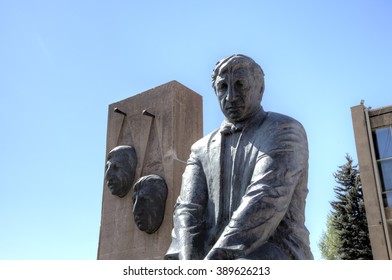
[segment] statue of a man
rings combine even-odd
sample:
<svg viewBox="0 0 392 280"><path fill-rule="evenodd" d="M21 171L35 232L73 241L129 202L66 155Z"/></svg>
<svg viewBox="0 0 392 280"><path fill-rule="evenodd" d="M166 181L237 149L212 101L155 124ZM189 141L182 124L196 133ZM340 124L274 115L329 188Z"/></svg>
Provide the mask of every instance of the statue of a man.
<svg viewBox="0 0 392 280"><path fill-rule="evenodd" d="M130 190L134 181L135 173L137 165L137 156L134 146L122 145L116 147L109 152L107 159L105 174L105 178L107 186L112 194L120 197L124 197Z"/></svg>
<svg viewBox="0 0 392 280"><path fill-rule="evenodd" d="M190 156L183 177L181 192L174 211L174 228L172 234L172 243L165 257L167 259L313 259L309 244L309 233L305 226L305 202L308 191L307 187L308 167L308 145L305 130L299 122L285 115L264 111L261 105L264 88L264 74L260 66L247 56L241 55L233 55L218 62L213 72L212 83L225 118L220 128L196 142L192 147Z"/></svg>

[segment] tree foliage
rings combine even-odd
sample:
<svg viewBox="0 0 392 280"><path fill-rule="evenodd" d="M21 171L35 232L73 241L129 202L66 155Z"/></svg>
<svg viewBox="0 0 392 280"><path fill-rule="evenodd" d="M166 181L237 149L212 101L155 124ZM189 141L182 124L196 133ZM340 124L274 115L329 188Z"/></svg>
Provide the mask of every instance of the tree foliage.
<svg viewBox="0 0 392 280"><path fill-rule="evenodd" d="M334 189L336 200L331 202L332 209L333 209L329 218L327 232L325 233L326 237L320 241L319 246L322 251L322 256L327 259L359 260L364 259L372 259L372 255L368 231L362 188L358 166L353 164L352 158L348 155L346 155L347 162L343 165L333 174L337 185ZM322 246L326 247L322 249Z"/></svg>
<svg viewBox="0 0 392 280"><path fill-rule="evenodd" d="M337 252L338 244L338 236L333 226L332 214L329 214L327 218L327 231L322 233L322 235L319 243L318 244L319 250L320 248L322 258L325 259L330 260L334 260L339 259L339 256Z"/></svg>

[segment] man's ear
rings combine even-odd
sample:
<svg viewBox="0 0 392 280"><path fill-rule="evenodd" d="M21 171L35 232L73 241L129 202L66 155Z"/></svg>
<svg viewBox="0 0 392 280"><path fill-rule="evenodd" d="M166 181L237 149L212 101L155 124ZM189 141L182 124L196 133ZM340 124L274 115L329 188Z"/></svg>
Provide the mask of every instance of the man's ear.
<svg viewBox="0 0 392 280"><path fill-rule="evenodd" d="M261 100L262 100L265 88L264 82L261 86L260 91L260 95L259 102L261 102Z"/></svg>

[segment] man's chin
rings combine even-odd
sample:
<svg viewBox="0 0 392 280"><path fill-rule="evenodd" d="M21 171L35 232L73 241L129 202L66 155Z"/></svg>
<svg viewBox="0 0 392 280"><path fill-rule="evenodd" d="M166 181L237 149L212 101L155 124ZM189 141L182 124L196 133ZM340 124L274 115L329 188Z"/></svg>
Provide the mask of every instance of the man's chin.
<svg viewBox="0 0 392 280"><path fill-rule="evenodd" d="M225 118L228 118L226 119L232 123L237 123L242 121L243 119L241 115L229 115Z"/></svg>
<svg viewBox="0 0 392 280"><path fill-rule="evenodd" d="M139 222L138 224L137 222L137 228L138 226L139 230L143 231L147 231L148 229L148 227L143 223Z"/></svg>
<svg viewBox="0 0 392 280"><path fill-rule="evenodd" d="M232 110L234 111L226 111L225 113L226 119L230 121L231 122L238 122L242 120L243 116L242 112L239 110L234 110L236 111Z"/></svg>
<svg viewBox="0 0 392 280"><path fill-rule="evenodd" d="M108 185L108 188L112 195L117 195L115 196L123 197L124 195L122 191L116 187L111 185Z"/></svg>

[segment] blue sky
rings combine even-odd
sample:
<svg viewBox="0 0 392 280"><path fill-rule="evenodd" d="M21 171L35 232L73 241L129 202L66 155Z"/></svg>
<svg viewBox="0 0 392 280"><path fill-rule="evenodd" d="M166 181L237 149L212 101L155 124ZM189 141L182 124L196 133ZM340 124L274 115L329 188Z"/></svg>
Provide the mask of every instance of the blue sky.
<svg viewBox="0 0 392 280"><path fill-rule="evenodd" d="M204 135L220 125L223 117L210 84L210 75L216 61L234 53L246 54L261 65L266 75L266 87L263 103L265 110L283 113L298 119L307 130L310 150L309 191L307 202L306 223L311 235L311 248L316 259L321 258L317 245L324 228L335 184L332 174L344 161L347 152L357 161L351 119L350 107L359 104L361 99L374 108L392 104L391 92L392 54L392 3L386 0L272 1L108 1L98 0L74 1L0 1L0 145L2 149L0 165L0 259L96 259L101 209L107 117L107 105L173 80L180 82L203 96L204 118Z"/></svg>

